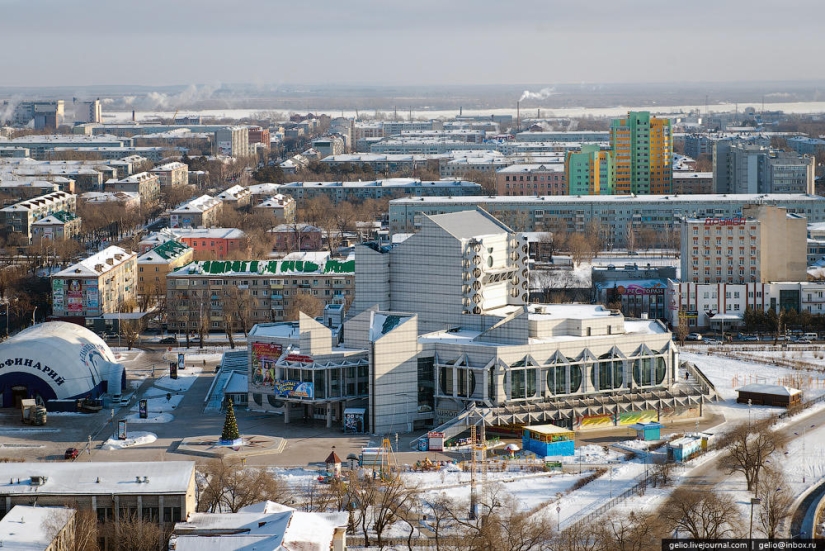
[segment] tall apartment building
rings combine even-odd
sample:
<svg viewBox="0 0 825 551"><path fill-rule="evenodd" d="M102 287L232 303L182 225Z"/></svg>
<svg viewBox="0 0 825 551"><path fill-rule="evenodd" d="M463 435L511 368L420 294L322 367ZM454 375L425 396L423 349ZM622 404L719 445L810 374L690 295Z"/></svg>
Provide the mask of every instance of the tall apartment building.
<svg viewBox="0 0 825 551"><path fill-rule="evenodd" d="M501 169L496 172L496 195L508 196L566 195L568 187L566 183L564 165L560 163L550 163L546 164L515 164Z"/></svg>
<svg viewBox="0 0 825 551"><path fill-rule="evenodd" d="M713 167L716 192L728 194L755 193L769 193L814 194L814 157L795 153L775 150L759 145L755 145L737 140L720 140L714 146Z"/></svg>
<svg viewBox="0 0 825 551"><path fill-rule="evenodd" d="M723 218L685 219L682 224L681 245L681 277L684 282L705 283L731 283L793 281L805 281L807 277L807 228L806 219L800 215L787 213L786 209L765 205L748 205L743 207L741 217Z"/></svg>
<svg viewBox="0 0 825 551"><path fill-rule="evenodd" d="M285 320L289 309L300 294L310 295L323 304L344 304L353 298L355 286L355 260L341 261L327 258L324 262L298 261L210 261L194 262L167 275L167 295L169 330L174 331L197 331L203 317L207 322L210 331L224 330L229 317L240 328L239 316L244 316L249 326L258 323ZM229 311L231 307L240 312Z"/></svg>
<svg viewBox="0 0 825 551"><path fill-rule="evenodd" d="M671 194L672 182L672 133L670 120L651 117L649 112L630 112L627 117L613 120L611 124L610 137L615 175L615 193L644 195L653 194Z"/></svg>
<svg viewBox="0 0 825 551"><path fill-rule="evenodd" d="M610 195L614 194L615 176L612 155L611 151L603 151L598 144L582 144L580 152L567 151L565 161L565 176L569 195Z"/></svg>
<svg viewBox="0 0 825 551"><path fill-rule="evenodd" d="M32 225L37 221L45 218L54 213L63 211L73 214L75 213L77 196L62 191L58 191L22 201L0 209L0 228L4 234L20 234L27 240L32 239Z"/></svg>
<svg viewBox="0 0 825 551"><path fill-rule="evenodd" d="M102 123L102 114L101 103L99 99L90 101L79 101L73 100L75 114L74 121L76 123Z"/></svg>
<svg viewBox="0 0 825 551"><path fill-rule="evenodd" d="M122 303L135 299L137 295L136 274L137 254L115 246L111 246L51 276L53 315L57 318L97 317L103 314L118 312Z"/></svg>
<svg viewBox="0 0 825 551"><path fill-rule="evenodd" d="M215 142L218 154L233 157L244 157L250 155L248 127L243 126L229 126L215 130Z"/></svg>

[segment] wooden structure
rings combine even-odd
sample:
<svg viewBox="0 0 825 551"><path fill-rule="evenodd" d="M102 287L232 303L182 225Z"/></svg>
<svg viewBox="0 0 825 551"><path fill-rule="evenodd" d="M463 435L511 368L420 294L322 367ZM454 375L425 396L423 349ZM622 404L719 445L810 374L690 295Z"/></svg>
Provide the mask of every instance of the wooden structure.
<svg viewBox="0 0 825 551"><path fill-rule="evenodd" d="M758 384L750 384L737 389L736 390L738 394L737 403L742 403L752 405L758 405L788 407L801 404L802 398L802 393L800 390L780 385Z"/></svg>

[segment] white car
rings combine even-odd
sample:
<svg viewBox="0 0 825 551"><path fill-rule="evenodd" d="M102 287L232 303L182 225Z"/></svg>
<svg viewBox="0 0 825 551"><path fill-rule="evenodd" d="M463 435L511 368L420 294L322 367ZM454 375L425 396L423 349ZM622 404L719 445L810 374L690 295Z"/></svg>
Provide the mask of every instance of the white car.
<svg viewBox="0 0 825 551"><path fill-rule="evenodd" d="M690 333L686 336L686 340L691 341L701 341L702 339L702 335L698 333Z"/></svg>

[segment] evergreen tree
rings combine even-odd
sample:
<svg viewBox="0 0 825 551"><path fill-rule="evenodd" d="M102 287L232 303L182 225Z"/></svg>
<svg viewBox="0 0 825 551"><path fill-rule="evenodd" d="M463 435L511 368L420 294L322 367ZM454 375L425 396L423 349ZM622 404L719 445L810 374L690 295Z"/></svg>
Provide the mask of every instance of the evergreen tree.
<svg viewBox="0 0 825 551"><path fill-rule="evenodd" d="M226 441L232 441L236 440L240 437L236 419L234 412L233 403L231 398L229 398L227 404L227 408L225 420L221 436L221 440Z"/></svg>

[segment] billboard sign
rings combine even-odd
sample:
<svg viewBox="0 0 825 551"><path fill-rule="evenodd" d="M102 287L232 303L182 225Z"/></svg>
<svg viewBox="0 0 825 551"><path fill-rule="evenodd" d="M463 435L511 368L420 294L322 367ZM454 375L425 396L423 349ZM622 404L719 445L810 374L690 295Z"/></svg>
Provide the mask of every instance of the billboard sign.
<svg viewBox="0 0 825 551"><path fill-rule="evenodd" d="M127 429L127 420L125 419L118 420L117 434L119 440L125 440L128 438Z"/></svg>
<svg viewBox="0 0 825 551"><path fill-rule="evenodd" d="M145 399L141 399L139 402L139 418L142 419L147 419L148 415L148 401Z"/></svg>
<svg viewBox="0 0 825 551"><path fill-rule="evenodd" d="M282 346L278 344L262 342L252 342L251 367L251 374L250 381L252 387L266 387L266 391L274 384L276 371L275 364L283 352Z"/></svg>
<svg viewBox="0 0 825 551"><path fill-rule="evenodd" d="M291 398L314 399L314 385L310 382L306 382L287 380L275 380L273 386L273 395L284 398Z"/></svg>
<svg viewBox="0 0 825 551"><path fill-rule="evenodd" d="M82 284L79 279L71 279L68 284L68 288L65 293L67 298L67 310L70 312L81 312L83 309L83 295Z"/></svg>

